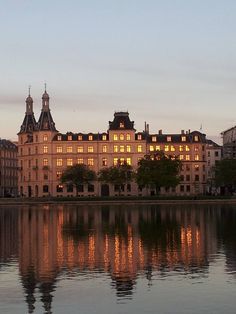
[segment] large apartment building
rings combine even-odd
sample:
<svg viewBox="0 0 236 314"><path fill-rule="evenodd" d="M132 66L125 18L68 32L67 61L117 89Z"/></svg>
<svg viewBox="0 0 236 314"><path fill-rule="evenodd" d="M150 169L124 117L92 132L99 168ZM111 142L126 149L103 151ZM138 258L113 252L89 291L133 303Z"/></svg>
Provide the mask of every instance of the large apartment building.
<svg viewBox="0 0 236 314"><path fill-rule="evenodd" d="M115 112L113 120L109 122L108 130L100 133L74 133L70 132L63 134L57 130L50 111L48 93L45 91L42 97L42 110L38 121L36 121L33 110L33 98L29 95L26 100L26 113L18 135L19 181L19 188L20 194L28 197L57 196L71 196L76 195L76 191L70 186L63 186L60 181L61 174L66 167L76 164L86 164L96 172L105 167L115 165L119 162L125 162L135 169L138 165L139 160L151 152L158 151L163 151L167 154L175 155L182 161L181 182L176 188L162 189L160 193L171 195L193 195L206 193L206 148L207 144L205 134L198 131L182 131L178 134L164 134L160 129L157 133L149 134L149 126L145 124L145 131L137 132L134 127L134 121L130 120L128 112ZM84 196L98 196L117 195L118 192L114 186L96 181L88 186L82 186L79 195ZM123 187L122 195L146 195L155 192L150 189L140 188L133 182Z"/></svg>

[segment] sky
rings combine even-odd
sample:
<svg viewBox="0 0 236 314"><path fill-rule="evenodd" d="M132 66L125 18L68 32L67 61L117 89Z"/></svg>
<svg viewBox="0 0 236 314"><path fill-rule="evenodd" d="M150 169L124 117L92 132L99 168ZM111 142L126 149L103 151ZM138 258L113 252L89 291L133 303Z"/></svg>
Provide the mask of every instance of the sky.
<svg viewBox="0 0 236 314"><path fill-rule="evenodd" d="M230 0L93 0L0 0L0 66L0 137L16 140L25 112L25 100L28 94L28 86L31 85L31 95L34 100L34 112L37 120L41 109L41 100L45 81L50 98L50 109L59 132L102 132L108 130L108 121L113 119L114 111L128 110L131 120L135 121L135 128L139 131L143 131L145 120L150 126L150 132L154 133L161 129L166 133L177 133L181 130L202 130L210 138L220 141L220 132L236 124L235 106L236 102L236 0Z"/></svg>

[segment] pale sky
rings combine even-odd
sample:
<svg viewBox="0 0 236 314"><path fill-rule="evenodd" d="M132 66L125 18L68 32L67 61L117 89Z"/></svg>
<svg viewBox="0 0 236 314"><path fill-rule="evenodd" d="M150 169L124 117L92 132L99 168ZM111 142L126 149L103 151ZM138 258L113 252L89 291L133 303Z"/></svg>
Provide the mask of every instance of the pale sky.
<svg viewBox="0 0 236 314"><path fill-rule="evenodd" d="M137 130L142 131L146 120L150 125L150 131L154 133L161 129L166 133L177 133L184 129L199 130L200 126L207 136L214 139L224 130L236 124L235 106L236 100L236 0L228 0L111 0L0 0L0 57L1 61L0 90L0 138L15 139L25 114L25 99L28 93L28 85L32 85L31 94L34 100L34 111L37 120L41 109L41 97L44 91L44 82L47 82L47 90L50 96L50 107L57 129L63 132L98 132L107 131L108 121L113 119L114 111L128 110Z"/></svg>

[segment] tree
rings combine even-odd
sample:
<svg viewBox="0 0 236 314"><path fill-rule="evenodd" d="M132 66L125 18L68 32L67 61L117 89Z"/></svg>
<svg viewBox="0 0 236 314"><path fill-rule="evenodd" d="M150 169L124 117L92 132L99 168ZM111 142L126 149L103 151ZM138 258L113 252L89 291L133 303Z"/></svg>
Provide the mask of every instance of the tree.
<svg viewBox="0 0 236 314"><path fill-rule="evenodd" d="M113 184L115 186L117 186L119 194L120 195L122 187L126 184L132 181L132 175L133 171L131 166L125 163L123 164L122 165L119 161L116 166L106 167L102 169L98 172L98 180L102 182Z"/></svg>
<svg viewBox="0 0 236 314"><path fill-rule="evenodd" d="M67 169L62 173L61 180L62 183L71 184L76 187L76 193L78 196L78 192L79 186L80 186L84 184L89 184L96 179L96 175L94 171L92 170L87 166L83 164L78 164L73 166L67 167Z"/></svg>
<svg viewBox="0 0 236 314"><path fill-rule="evenodd" d="M214 167L215 173L215 180L216 186L220 186L225 187L228 191L228 192L232 193L235 191L236 187L236 159L221 159L223 160L217 162L215 168Z"/></svg>
<svg viewBox="0 0 236 314"><path fill-rule="evenodd" d="M155 152L146 156L140 160L137 171L136 176L136 181L139 186L144 187L155 188L157 194L161 187L174 187L178 185L180 181L179 175L181 162L176 157L170 156L166 156L163 152Z"/></svg>

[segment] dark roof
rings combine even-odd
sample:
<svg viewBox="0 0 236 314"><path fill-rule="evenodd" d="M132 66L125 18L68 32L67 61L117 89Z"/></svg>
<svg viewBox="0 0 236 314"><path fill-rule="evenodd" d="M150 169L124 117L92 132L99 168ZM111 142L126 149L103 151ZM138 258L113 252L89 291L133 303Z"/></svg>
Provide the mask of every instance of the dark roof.
<svg viewBox="0 0 236 314"><path fill-rule="evenodd" d="M37 130L37 125L34 115L34 113L26 113L22 124L20 130L18 134L25 133L31 133L36 130Z"/></svg>
<svg viewBox="0 0 236 314"><path fill-rule="evenodd" d="M206 139L205 137L206 135L198 131L194 131L190 133L176 134L149 134L147 137L147 142L151 143L149 142L155 143L155 141L152 141L152 138L156 136L156 143L167 143L167 137L171 136L171 140L170 143L190 143L194 142L198 143L198 142L202 143L206 143ZM200 141L196 141L194 140L194 136L198 136L199 140ZM182 137L184 136L186 137L186 141L182 141Z"/></svg>
<svg viewBox="0 0 236 314"><path fill-rule="evenodd" d="M222 146L209 139L206 139L206 143L210 146L217 148L222 148Z"/></svg>
<svg viewBox="0 0 236 314"><path fill-rule="evenodd" d="M127 112L115 112L113 121L109 121L109 130L135 130L134 127L134 121L131 121L129 117L129 113Z"/></svg>
<svg viewBox="0 0 236 314"><path fill-rule="evenodd" d="M8 140L4 139L0 139L0 149L15 150L15 151L17 150L17 146L12 142Z"/></svg>
<svg viewBox="0 0 236 314"><path fill-rule="evenodd" d="M49 108L48 110L44 110L42 109L38 122L38 130L44 130L57 131L51 114Z"/></svg>

